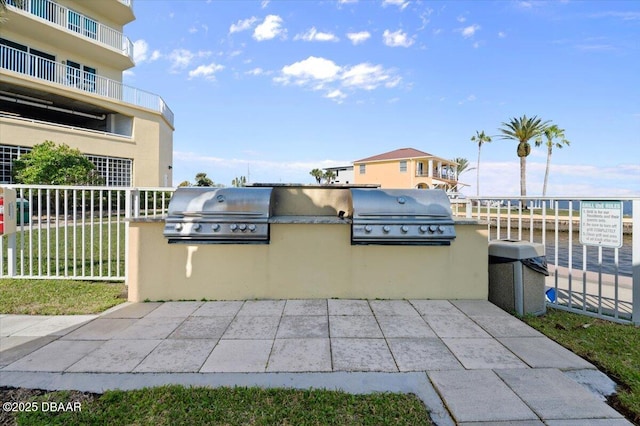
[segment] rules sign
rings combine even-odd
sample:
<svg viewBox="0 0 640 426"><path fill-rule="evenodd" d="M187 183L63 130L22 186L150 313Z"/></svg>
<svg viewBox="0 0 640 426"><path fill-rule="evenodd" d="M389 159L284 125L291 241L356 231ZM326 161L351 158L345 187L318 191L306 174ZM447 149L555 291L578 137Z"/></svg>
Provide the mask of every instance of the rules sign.
<svg viewBox="0 0 640 426"><path fill-rule="evenodd" d="M623 243L623 229L622 225L623 209L621 201L582 201L580 207L580 243L584 245L601 247L618 248L622 247Z"/></svg>

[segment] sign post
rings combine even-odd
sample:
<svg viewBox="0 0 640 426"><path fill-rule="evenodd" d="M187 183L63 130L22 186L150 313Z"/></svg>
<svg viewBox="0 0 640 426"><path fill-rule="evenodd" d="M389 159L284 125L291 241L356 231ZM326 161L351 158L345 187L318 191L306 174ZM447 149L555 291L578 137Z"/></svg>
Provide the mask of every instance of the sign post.
<svg viewBox="0 0 640 426"><path fill-rule="evenodd" d="M622 224L623 208L621 201L582 201L580 207L580 243L584 245L600 247L619 248L623 246L623 228Z"/></svg>

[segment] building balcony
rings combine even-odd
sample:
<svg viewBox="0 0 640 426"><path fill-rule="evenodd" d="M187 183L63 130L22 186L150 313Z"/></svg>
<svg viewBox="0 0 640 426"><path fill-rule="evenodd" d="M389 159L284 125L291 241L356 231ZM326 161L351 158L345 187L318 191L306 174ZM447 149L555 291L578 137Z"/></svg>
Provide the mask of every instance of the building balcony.
<svg viewBox="0 0 640 426"><path fill-rule="evenodd" d="M27 77L49 84L66 88L72 91L78 91L115 101L122 102L161 113L168 123L173 127L174 117L173 113L160 96L155 94L138 89L84 70L79 69L60 62L56 62L0 44L0 73L8 72Z"/></svg>
<svg viewBox="0 0 640 426"><path fill-rule="evenodd" d="M120 58L114 58L116 65L122 69L126 69L134 66L133 55L133 44L122 32L102 24L89 17L49 0L7 0L8 12L13 12L3 25L9 29L13 28L17 31L24 31L25 25L30 25L29 33L33 36L47 41L54 45L73 45L75 49L91 57L91 50L95 51L95 45L98 44L116 53ZM57 35L43 28L34 27L27 19L31 20L35 19L43 22L58 29ZM111 58L104 58L105 51L101 51L93 55L100 55L101 61L107 60L112 63ZM87 41L86 46L78 45L78 39ZM128 0L118 0L118 4L126 3ZM106 3L114 5L110 2L100 2L95 3Z"/></svg>
<svg viewBox="0 0 640 426"><path fill-rule="evenodd" d="M425 171L417 171L414 177L426 177L430 178L441 179L454 182L457 181L454 171L435 171L431 174Z"/></svg>

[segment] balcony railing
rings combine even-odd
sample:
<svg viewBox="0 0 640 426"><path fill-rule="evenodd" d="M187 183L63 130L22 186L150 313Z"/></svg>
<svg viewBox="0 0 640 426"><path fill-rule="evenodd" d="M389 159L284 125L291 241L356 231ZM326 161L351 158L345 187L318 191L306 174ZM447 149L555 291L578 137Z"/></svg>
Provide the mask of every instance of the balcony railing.
<svg viewBox="0 0 640 426"><path fill-rule="evenodd" d="M98 42L121 52L133 61L133 44L123 33L98 22L89 17L67 8L49 0L8 0L7 5L46 20L56 25L81 35L87 38ZM130 4L129 0L119 0L121 3Z"/></svg>
<svg viewBox="0 0 640 426"><path fill-rule="evenodd" d="M89 72L80 70L62 63L56 62L0 44L0 68L15 72L35 78L104 97L160 112L173 127L174 117L173 113L160 96L121 83Z"/></svg>
<svg viewBox="0 0 640 426"><path fill-rule="evenodd" d="M430 177L438 179L443 179L455 181L456 177L453 171L449 172L441 171L436 171L431 174L433 175L431 175L426 171L422 171L418 170L417 172L416 170L416 177Z"/></svg>

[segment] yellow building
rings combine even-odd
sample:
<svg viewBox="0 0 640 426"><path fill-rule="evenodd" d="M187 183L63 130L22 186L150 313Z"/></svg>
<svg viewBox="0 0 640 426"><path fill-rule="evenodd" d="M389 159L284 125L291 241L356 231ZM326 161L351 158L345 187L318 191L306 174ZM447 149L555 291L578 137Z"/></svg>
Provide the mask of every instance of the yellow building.
<svg viewBox="0 0 640 426"><path fill-rule="evenodd" d="M378 184L382 188L418 188L427 189L440 188L448 191L455 190L458 184L457 175L457 163L433 155L413 148L403 148L392 151L355 161L354 162L354 184Z"/></svg>
<svg viewBox="0 0 640 426"><path fill-rule="evenodd" d="M123 34L123 26L135 19L131 0L7 0L7 9L0 24L0 183L11 183L11 162L35 145L49 140L78 149L94 162L109 186L172 186L173 114L160 96L122 83L123 71L133 67L133 43Z"/></svg>

